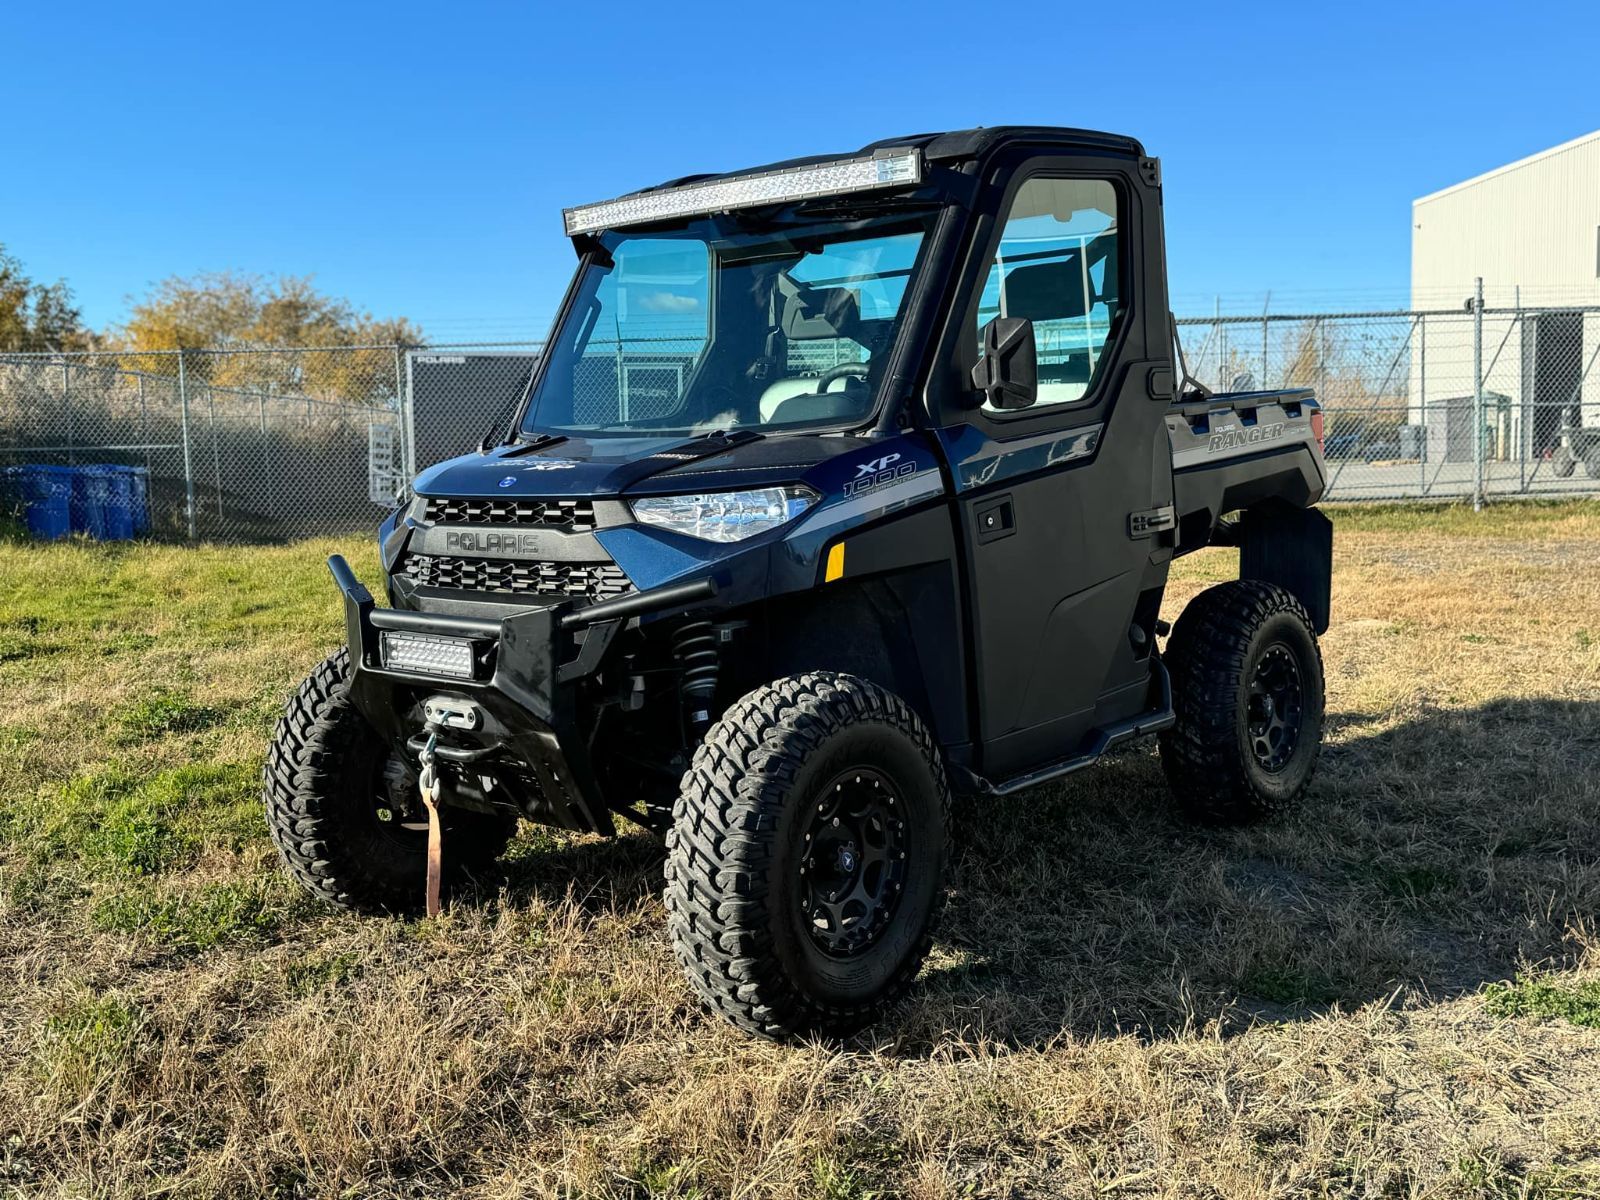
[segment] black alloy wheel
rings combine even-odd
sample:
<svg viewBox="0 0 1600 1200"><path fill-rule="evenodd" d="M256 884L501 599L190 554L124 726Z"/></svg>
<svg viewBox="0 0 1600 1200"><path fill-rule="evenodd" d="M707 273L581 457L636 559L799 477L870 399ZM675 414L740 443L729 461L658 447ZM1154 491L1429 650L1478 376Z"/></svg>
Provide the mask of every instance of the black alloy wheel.
<svg viewBox="0 0 1600 1200"><path fill-rule="evenodd" d="M844 771L828 785L811 815L804 838L806 854L799 873L800 906L813 942L830 956L847 959L868 949L892 922L904 884L906 849L904 805L897 807L896 786L877 770L865 768Z"/></svg>
<svg viewBox="0 0 1600 1200"><path fill-rule="evenodd" d="M1258 764L1267 772L1278 773L1291 760L1299 741L1303 712L1303 693L1300 672L1294 654L1283 643L1274 643L1267 647L1258 659L1251 678L1247 706L1248 731L1253 753Z"/></svg>

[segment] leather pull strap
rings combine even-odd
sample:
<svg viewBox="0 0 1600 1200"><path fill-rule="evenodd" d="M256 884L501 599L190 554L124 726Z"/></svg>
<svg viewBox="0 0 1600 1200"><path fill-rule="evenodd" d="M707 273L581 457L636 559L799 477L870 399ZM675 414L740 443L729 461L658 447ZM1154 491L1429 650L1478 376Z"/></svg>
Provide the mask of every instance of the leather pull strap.
<svg viewBox="0 0 1600 1200"><path fill-rule="evenodd" d="M426 882L426 914L430 917L437 916L441 909L442 849L442 828L438 806L431 795L424 796L428 814L428 836Z"/></svg>

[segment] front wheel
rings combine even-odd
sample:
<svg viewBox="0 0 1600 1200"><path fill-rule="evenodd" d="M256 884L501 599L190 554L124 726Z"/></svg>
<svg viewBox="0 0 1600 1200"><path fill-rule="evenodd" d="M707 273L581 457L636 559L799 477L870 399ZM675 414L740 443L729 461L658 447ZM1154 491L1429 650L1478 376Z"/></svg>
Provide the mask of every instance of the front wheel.
<svg viewBox="0 0 1600 1200"><path fill-rule="evenodd" d="M418 784L407 766L391 758L383 742L350 701L350 664L347 650L341 649L318 666L300 685L278 722L264 769L264 799L269 830L291 875L312 893L337 906L360 911L412 912L424 905L427 852L426 826L413 799ZM517 822L508 816L442 808L445 879L451 883L484 872L504 850Z"/></svg>
<svg viewBox="0 0 1600 1200"><path fill-rule="evenodd" d="M768 1037L848 1034L869 1022L910 985L928 951L946 854L949 791L937 748L923 722L901 699L866 680L829 671L784 678L757 689L730 707L704 738L684 779L668 838L665 898L674 948L694 989L712 1008L743 1029Z"/></svg>
<svg viewBox="0 0 1600 1200"><path fill-rule="evenodd" d="M1324 678L1320 652L1309 616L1295 597L1281 587L1255 580L1239 580L1207 589L1189 603L1176 623L1163 660L1170 673L1177 722L1160 736L1161 759L1172 791L1181 809L1193 819L1235 825L1260 819L1296 803L1308 788L1321 749L1324 709Z"/></svg>

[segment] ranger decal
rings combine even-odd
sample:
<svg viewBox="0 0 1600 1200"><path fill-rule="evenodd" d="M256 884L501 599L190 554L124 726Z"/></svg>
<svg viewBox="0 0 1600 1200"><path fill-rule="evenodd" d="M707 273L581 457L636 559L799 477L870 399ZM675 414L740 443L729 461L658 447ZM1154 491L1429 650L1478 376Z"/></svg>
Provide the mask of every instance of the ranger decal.
<svg viewBox="0 0 1600 1200"><path fill-rule="evenodd" d="M1240 448L1280 439L1287 429L1287 422L1278 422L1274 424L1241 429L1236 427L1215 432L1210 436L1207 447L1207 453L1215 453L1223 450Z"/></svg>

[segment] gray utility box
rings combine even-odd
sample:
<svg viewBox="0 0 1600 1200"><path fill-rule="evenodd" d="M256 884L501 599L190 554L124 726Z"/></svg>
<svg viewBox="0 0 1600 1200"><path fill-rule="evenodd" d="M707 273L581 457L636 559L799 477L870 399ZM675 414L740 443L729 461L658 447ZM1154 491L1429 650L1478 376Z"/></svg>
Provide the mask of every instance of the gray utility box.
<svg viewBox="0 0 1600 1200"><path fill-rule="evenodd" d="M474 449L488 431L523 397L539 354L535 352L484 352L413 350L406 355L406 379L411 435L409 451L411 474Z"/></svg>

